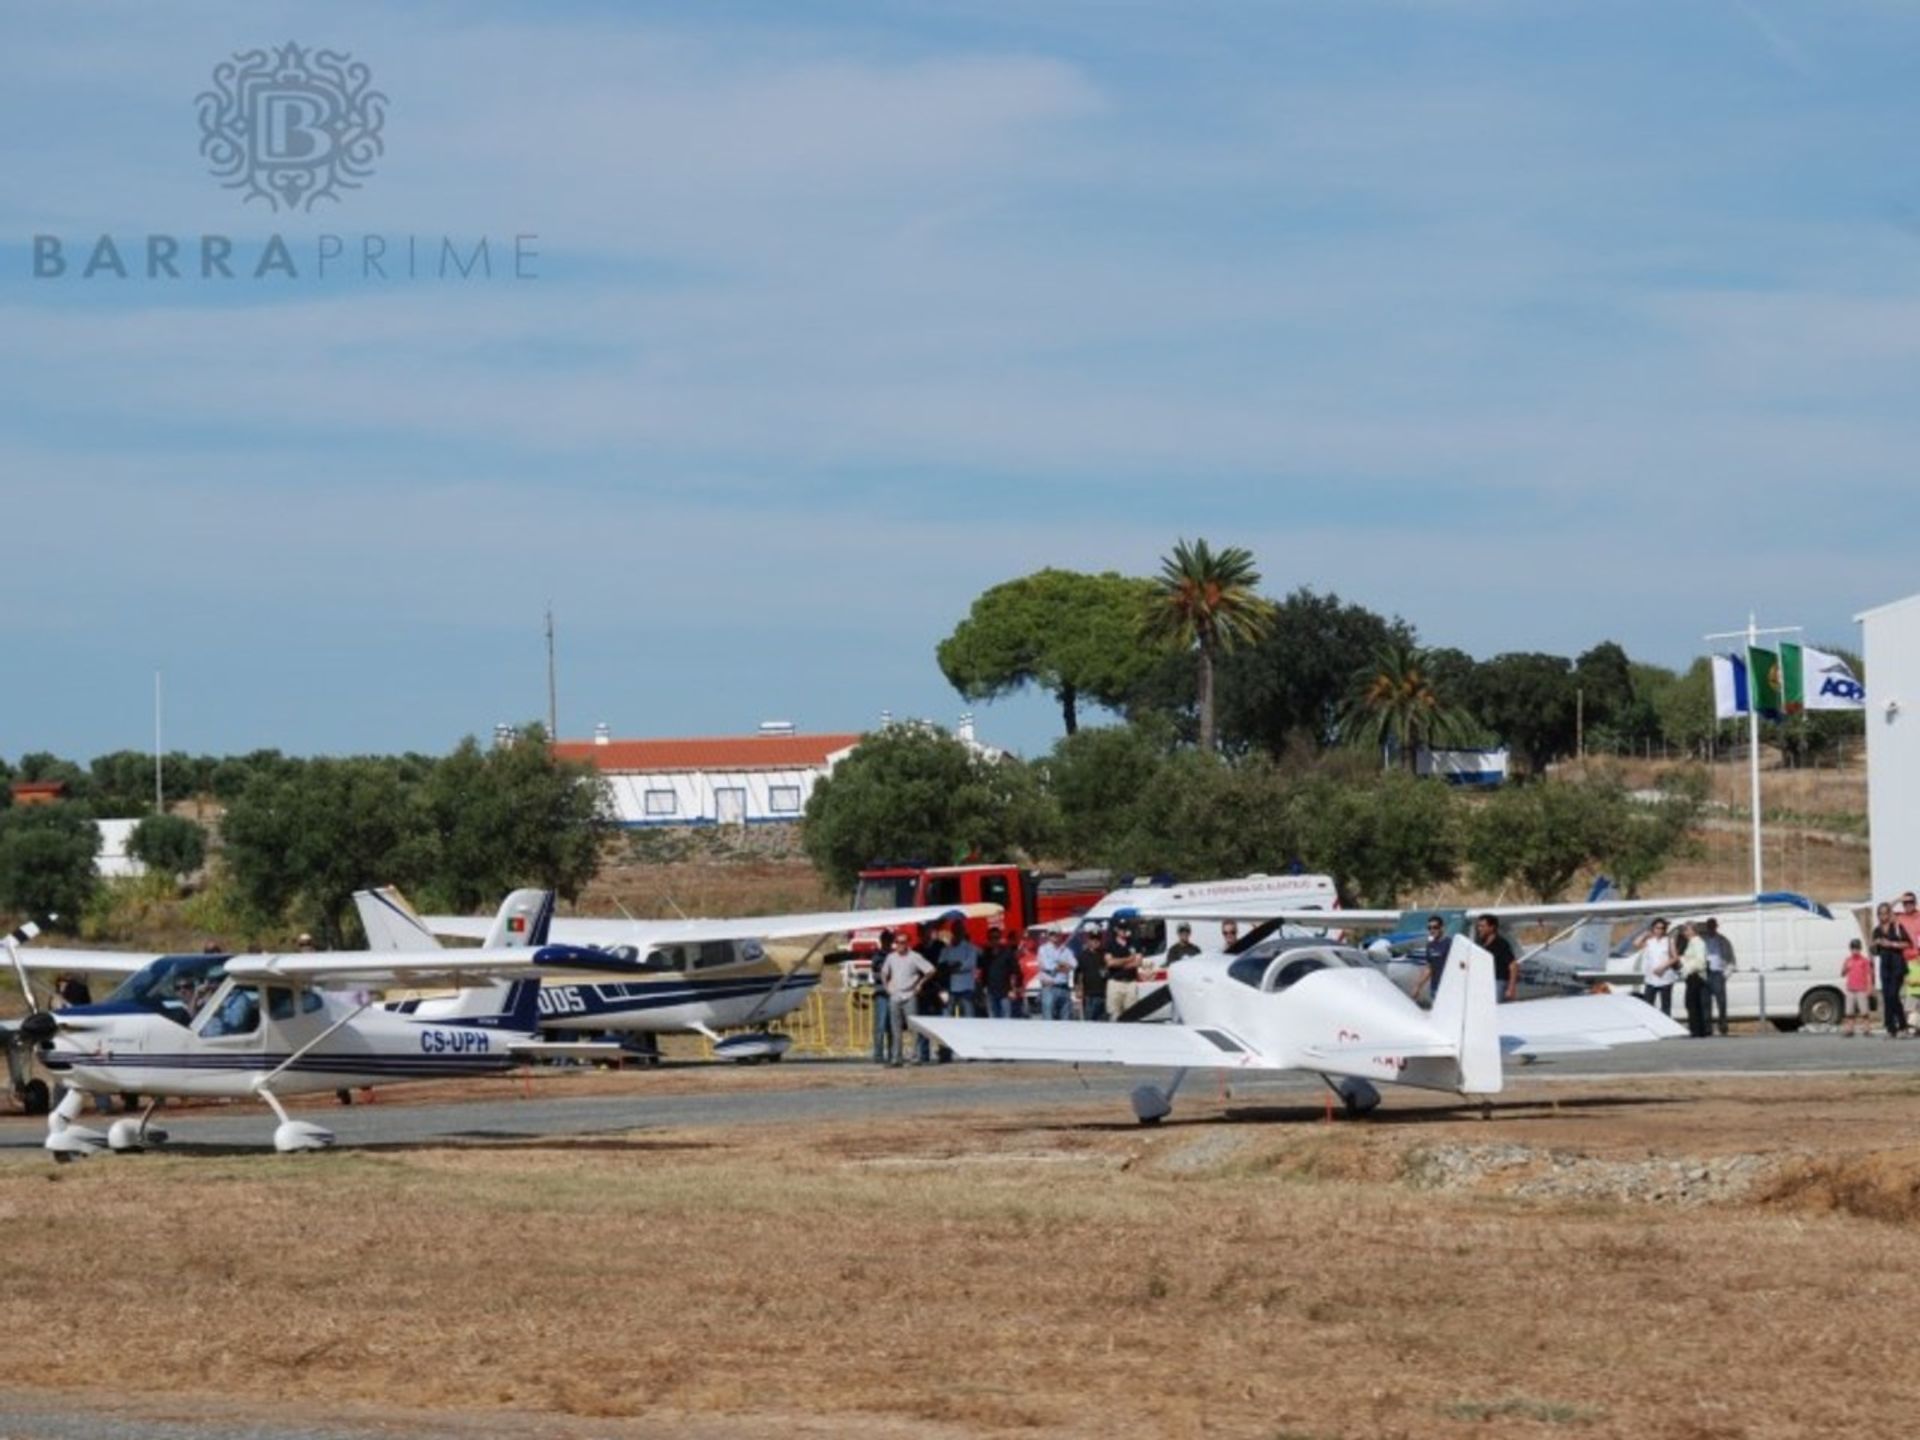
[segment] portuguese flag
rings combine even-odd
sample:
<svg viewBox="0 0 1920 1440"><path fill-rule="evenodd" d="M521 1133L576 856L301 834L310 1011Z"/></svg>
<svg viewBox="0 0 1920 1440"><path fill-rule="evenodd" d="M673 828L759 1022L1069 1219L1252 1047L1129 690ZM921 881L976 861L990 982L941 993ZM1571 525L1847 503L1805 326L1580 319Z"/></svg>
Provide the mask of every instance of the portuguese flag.
<svg viewBox="0 0 1920 1440"><path fill-rule="evenodd" d="M1749 648L1748 658L1752 706L1762 717L1777 721L1784 717L1787 702L1785 680L1781 656L1774 651L1755 646Z"/></svg>
<svg viewBox="0 0 1920 1440"><path fill-rule="evenodd" d="M1791 716L1803 713L1805 709L1804 657L1802 648L1798 643L1783 642L1780 647L1781 672L1783 683L1782 688L1785 712Z"/></svg>

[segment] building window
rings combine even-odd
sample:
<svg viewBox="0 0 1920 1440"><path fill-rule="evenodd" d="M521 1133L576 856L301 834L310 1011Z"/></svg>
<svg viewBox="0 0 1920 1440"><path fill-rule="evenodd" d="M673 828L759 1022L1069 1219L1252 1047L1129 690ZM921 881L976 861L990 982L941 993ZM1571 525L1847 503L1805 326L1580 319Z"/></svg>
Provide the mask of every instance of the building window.
<svg viewBox="0 0 1920 1440"><path fill-rule="evenodd" d="M675 792L670 789L649 789L644 794L644 809L647 817L675 815L677 808Z"/></svg>
<svg viewBox="0 0 1920 1440"><path fill-rule="evenodd" d="M801 792L799 786L772 786L769 791L769 805L773 813L798 814L801 809Z"/></svg>

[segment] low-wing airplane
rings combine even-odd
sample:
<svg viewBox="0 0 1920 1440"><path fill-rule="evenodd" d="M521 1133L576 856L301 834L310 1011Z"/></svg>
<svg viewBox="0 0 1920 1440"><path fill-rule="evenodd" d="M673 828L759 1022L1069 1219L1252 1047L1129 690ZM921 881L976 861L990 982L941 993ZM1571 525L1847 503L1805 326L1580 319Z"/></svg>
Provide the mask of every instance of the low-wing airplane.
<svg viewBox="0 0 1920 1440"><path fill-rule="evenodd" d="M1498 1004L1491 955L1463 935L1452 940L1442 984L1431 1010L1423 1010L1386 977L1342 947L1295 948L1270 958L1253 955L1196 955L1171 967L1167 988L1146 997L1120 1018L1124 1022L1171 1004L1173 1019L1161 1024L911 1017L910 1025L964 1058L1111 1064L1172 1069L1167 1086L1140 1085L1130 1095L1134 1114L1143 1125L1156 1123L1170 1113L1174 1094L1189 1070L1306 1072L1323 1078L1354 1115L1371 1110L1381 1100L1376 1081L1486 1097L1503 1089L1503 1059L1583 1052L1682 1035L1685 1029L1637 999L1618 995L1589 995Z"/></svg>
<svg viewBox="0 0 1920 1440"><path fill-rule="evenodd" d="M599 949L631 963L631 977L616 983L545 983L540 996L540 1027L549 1032L662 1034L695 1032L712 1041L716 1058L735 1060L777 1059L791 1044L787 1036L761 1028L725 1037L718 1032L765 1025L799 1009L820 982L826 942L853 929L930 925L945 917L998 917L999 905L973 904L794 914L736 919L619 920L592 918L556 918L551 921L552 942ZM476 917L418 916L399 892L391 888L356 893L355 901L371 949L420 951L438 944L438 937L475 939L488 922ZM777 948L784 941L812 941L781 954Z"/></svg>
<svg viewBox="0 0 1920 1440"><path fill-rule="evenodd" d="M408 954L347 952L264 955L206 954L159 956L130 976L101 1003L53 1011L37 1009L18 1024L22 1038L39 1047L39 1062L70 1087L50 1114L46 1148L60 1161L110 1150L137 1151L166 1137L149 1125L159 1097L260 1098L278 1117L273 1143L280 1152L323 1148L333 1142L331 1131L287 1115L282 1096L415 1079L495 1074L541 1056L579 1053L584 1047L543 1042L538 1035L538 995L544 978L620 977L634 972L632 962L600 951L550 943L544 929L553 904L546 892L520 891L508 899L482 947ZM76 1124L87 1094L139 1093L151 1102L140 1116L116 1121L105 1134ZM448 998L379 1004L372 992L381 986L458 986ZM7 941L19 974L23 952Z"/></svg>

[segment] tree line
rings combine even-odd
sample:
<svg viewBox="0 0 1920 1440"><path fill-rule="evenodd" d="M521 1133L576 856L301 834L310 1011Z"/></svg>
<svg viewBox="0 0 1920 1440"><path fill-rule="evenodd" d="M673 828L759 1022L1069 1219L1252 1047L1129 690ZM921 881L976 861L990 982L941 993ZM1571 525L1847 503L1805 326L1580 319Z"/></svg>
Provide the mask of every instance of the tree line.
<svg viewBox="0 0 1920 1440"><path fill-rule="evenodd" d="M1604 870L1630 894L1694 846L1690 834L1706 795L1703 772L1679 767L1663 776L1653 794L1635 793L1608 767L1474 796L1348 751L1296 748L1278 760L1258 750L1223 756L1185 745L1162 719L1078 730L1035 761L988 756L927 723L896 724L866 737L810 797L802 839L811 860L831 885L850 887L861 868L881 858L920 858L935 864L1025 856L1128 873L1208 878L1299 868L1332 876L1346 904L1392 906L1423 889L1464 878L1489 891L1514 888L1542 902L1560 899L1583 870Z"/></svg>
<svg viewBox="0 0 1920 1440"><path fill-rule="evenodd" d="M1479 660L1459 648L1424 644L1414 624L1303 586L1278 599L1259 595L1260 575L1249 551L1180 541L1154 578L1046 569L987 589L935 651L942 673L963 697L978 702L1033 687L1051 694L1061 707L1064 734L1074 735L1090 702L1132 723L1161 722L1198 749L1279 759L1302 746L1319 753L1343 745L1389 750L1410 767L1419 746L1507 744L1519 767L1535 775L1574 753L1707 758L1718 743L1744 743L1745 726L1715 721L1709 661L1703 656L1683 671L1632 659L1618 643L1606 639L1575 655L1510 651ZM1861 715L1825 711L1762 724L1762 739L1798 763L1819 759L1863 732Z"/></svg>
<svg viewBox="0 0 1920 1440"><path fill-rule="evenodd" d="M449 754L298 758L266 750L240 757L182 757L166 766L169 794L209 796L221 805L213 882L228 888L249 929L306 928L326 947L352 940L351 893L370 884L397 884L430 907L465 911L493 902L518 885L539 885L573 900L598 871L602 839L610 828L603 783L591 766L556 760L539 725L519 729L511 744L483 746L468 737ZM0 761L0 779L64 780L69 796L59 804L12 807L0 813L0 908L19 916L55 913L71 929L97 897L95 818L142 816L129 851L161 875L184 876L208 863L208 833L186 816L154 811L152 757L121 751L83 766L45 754L26 755L13 768Z"/></svg>

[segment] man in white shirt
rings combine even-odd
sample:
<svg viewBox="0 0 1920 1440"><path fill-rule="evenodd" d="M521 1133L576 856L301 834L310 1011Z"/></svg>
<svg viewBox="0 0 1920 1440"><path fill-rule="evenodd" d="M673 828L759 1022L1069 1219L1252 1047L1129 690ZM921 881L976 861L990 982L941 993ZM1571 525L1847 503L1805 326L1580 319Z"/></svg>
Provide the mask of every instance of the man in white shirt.
<svg viewBox="0 0 1920 1440"><path fill-rule="evenodd" d="M892 1058L887 1062L890 1068L897 1068L903 1063L908 1018L915 1012L917 993L925 978L934 973L935 966L911 947L909 937L904 932L895 935L892 951L881 966L880 981L888 996L888 1018Z"/></svg>
<svg viewBox="0 0 1920 1440"><path fill-rule="evenodd" d="M1077 963L1074 954L1064 942L1063 931L1055 928L1039 948L1036 955L1040 990L1040 1010L1043 1020L1066 1020L1071 1018L1073 981Z"/></svg>
<svg viewBox="0 0 1920 1440"><path fill-rule="evenodd" d="M1639 953L1643 982L1643 997L1670 1016L1672 1012L1673 987L1678 977L1678 969L1668 936L1668 925L1665 919L1656 919L1651 925L1649 934Z"/></svg>

